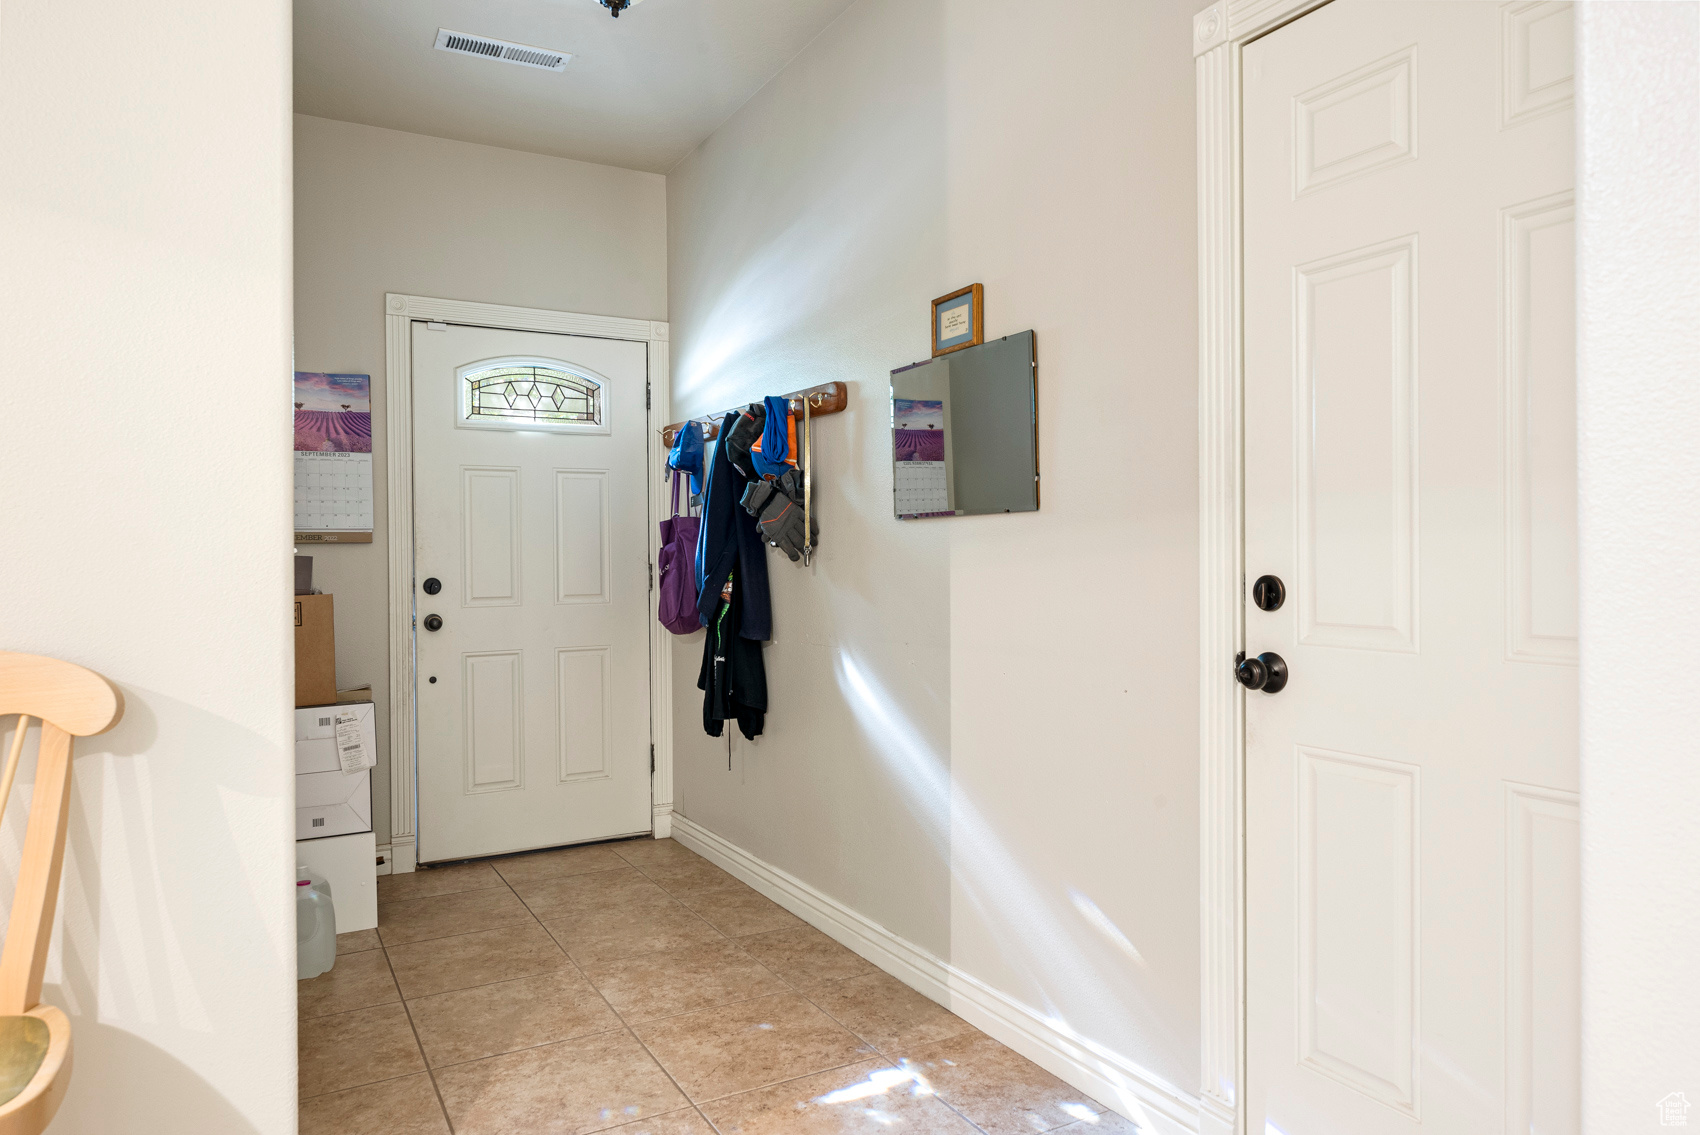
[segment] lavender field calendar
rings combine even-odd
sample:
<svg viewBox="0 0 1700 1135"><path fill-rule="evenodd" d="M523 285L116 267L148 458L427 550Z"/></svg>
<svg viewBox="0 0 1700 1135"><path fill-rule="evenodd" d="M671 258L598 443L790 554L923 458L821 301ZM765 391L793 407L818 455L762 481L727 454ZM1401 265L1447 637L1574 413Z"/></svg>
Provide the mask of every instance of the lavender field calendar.
<svg viewBox="0 0 1700 1135"><path fill-rule="evenodd" d="M371 542L374 512L370 399L370 375L295 372L294 379L294 521L296 543Z"/></svg>
<svg viewBox="0 0 1700 1135"><path fill-rule="evenodd" d="M952 515L945 449L945 406L943 400L893 398L894 488L897 516L907 518Z"/></svg>

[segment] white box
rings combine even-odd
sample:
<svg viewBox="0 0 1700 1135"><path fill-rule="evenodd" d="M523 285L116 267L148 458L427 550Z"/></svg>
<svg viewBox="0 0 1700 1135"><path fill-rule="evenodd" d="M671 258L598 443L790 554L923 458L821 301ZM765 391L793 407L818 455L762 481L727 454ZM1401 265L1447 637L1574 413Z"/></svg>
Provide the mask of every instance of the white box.
<svg viewBox="0 0 1700 1135"><path fill-rule="evenodd" d="M377 926L376 870L375 836L368 832L337 837L299 841L297 847L297 862L325 878L331 886L338 934L373 928Z"/></svg>
<svg viewBox="0 0 1700 1135"><path fill-rule="evenodd" d="M372 831L370 768L350 775L342 771L334 739L335 715L350 712L356 714L367 751L376 754L375 707L369 702L296 709L295 721L297 839L310 840Z"/></svg>

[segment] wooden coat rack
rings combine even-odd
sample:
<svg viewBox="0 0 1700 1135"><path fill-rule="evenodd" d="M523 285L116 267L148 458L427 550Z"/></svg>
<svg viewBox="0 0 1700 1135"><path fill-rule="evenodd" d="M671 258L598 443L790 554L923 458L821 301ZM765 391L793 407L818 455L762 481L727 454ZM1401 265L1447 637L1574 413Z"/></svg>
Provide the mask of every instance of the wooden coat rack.
<svg viewBox="0 0 1700 1135"><path fill-rule="evenodd" d="M835 381L785 395L794 414L801 414L804 399L808 400L810 417L815 417L842 412L847 406L847 388L846 383ZM679 431L690 421L702 423L704 440L713 440L718 434L718 421L732 411L728 410L668 425L660 432L664 445L670 449Z"/></svg>

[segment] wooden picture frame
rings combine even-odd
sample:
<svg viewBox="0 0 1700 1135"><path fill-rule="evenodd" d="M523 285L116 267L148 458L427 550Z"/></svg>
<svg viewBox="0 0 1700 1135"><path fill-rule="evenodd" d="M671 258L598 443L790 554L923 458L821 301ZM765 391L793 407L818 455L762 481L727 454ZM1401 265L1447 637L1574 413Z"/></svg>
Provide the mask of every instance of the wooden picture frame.
<svg viewBox="0 0 1700 1135"><path fill-rule="evenodd" d="M932 301L932 356L937 357L972 346L980 345L984 340L983 285L975 283ZM966 315L958 314L967 308Z"/></svg>

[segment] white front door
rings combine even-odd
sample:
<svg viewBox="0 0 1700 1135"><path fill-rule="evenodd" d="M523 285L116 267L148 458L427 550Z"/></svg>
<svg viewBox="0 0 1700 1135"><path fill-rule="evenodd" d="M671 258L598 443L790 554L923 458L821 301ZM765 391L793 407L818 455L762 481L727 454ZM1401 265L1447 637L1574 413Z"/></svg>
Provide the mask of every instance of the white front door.
<svg viewBox="0 0 1700 1135"><path fill-rule="evenodd" d="M1569 4L1336 1L1247 46L1243 59L1245 290L1245 640L1250 654L1278 653L1289 668L1285 690L1246 693L1247 1130L1258 1135L1406 1135L1413 1131L1563 1135L1579 1130L1579 896L1571 20ZM1269 611L1254 602L1254 582L1266 574L1284 582L1285 602Z"/></svg>
<svg viewBox="0 0 1700 1135"><path fill-rule="evenodd" d="M415 537L414 562L420 861L445 861L638 833L651 829L648 697L648 571L646 469L646 344L638 342L414 322L412 326Z"/></svg>

